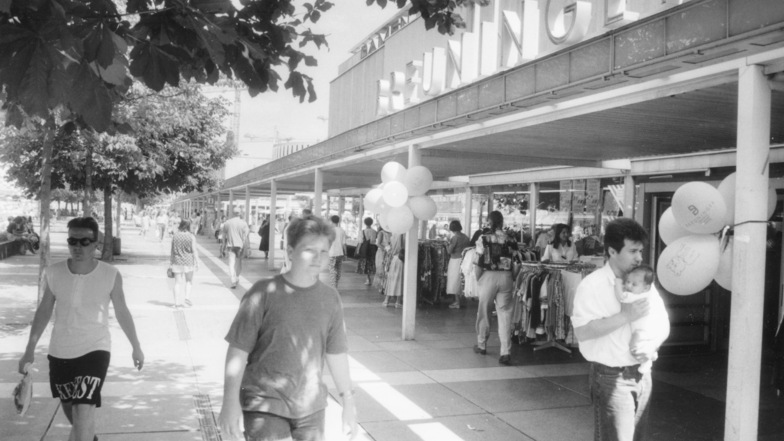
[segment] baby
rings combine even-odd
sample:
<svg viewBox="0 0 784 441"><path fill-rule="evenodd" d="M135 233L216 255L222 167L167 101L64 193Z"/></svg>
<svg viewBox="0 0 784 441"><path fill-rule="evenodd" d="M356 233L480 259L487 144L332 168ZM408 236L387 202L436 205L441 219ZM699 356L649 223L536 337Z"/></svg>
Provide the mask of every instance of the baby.
<svg viewBox="0 0 784 441"><path fill-rule="evenodd" d="M615 284L615 293L619 302L624 303L632 303L642 299L649 299L656 294L650 289L654 280L654 271L649 265L640 265L629 272L624 280L618 279L618 283ZM653 331L650 314L631 322L633 335L630 344L630 350L632 350L637 346L639 342L649 339L649 333ZM638 370L641 373L646 373L651 371L653 359L647 359L642 361Z"/></svg>

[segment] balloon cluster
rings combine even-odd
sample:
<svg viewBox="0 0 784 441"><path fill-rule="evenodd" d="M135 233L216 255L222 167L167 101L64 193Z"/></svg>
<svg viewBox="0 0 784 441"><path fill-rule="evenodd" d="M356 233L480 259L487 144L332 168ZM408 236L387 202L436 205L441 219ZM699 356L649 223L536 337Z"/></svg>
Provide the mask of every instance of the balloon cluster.
<svg viewBox="0 0 784 441"><path fill-rule="evenodd" d="M414 166L407 170L404 166L396 162L388 162L383 167L381 173L382 185L369 191L364 199L364 206L370 211L379 214L379 222L384 229L396 234L403 234L409 231L414 223L414 217L423 220L429 220L434 218L437 212L436 202L426 194L432 185L433 179L432 173L424 166Z"/></svg>
<svg viewBox="0 0 784 441"><path fill-rule="evenodd" d="M676 295L688 295L703 291L713 279L724 288L730 290L732 282L732 254L733 246L732 237L726 233L735 223L735 172L723 180L717 188L703 182L690 182L679 187L673 196L671 207L666 210L659 219L659 236L667 246L659 257L657 268L657 276L663 288ZM768 219L772 216L776 203L776 193L774 189L768 189Z"/></svg>

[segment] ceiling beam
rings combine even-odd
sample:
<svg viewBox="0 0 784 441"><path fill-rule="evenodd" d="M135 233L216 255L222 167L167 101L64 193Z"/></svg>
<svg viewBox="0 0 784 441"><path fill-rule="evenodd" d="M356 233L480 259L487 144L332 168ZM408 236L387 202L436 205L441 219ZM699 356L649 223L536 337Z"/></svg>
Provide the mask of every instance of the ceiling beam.
<svg viewBox="0 0 784 441"><path fill-rule="evenodd" d="M430 148L422 150L422 157L447 158L458 159L462 161L481 161L483 162L492 161L504 163L513 166L516 164L529 167L533 164L544 165L558 165L571 166L594 167L601 167L601 161L588 159L569 158L544 157L525 155L518 155L496 154L481 152L469 152Z"/></svg>

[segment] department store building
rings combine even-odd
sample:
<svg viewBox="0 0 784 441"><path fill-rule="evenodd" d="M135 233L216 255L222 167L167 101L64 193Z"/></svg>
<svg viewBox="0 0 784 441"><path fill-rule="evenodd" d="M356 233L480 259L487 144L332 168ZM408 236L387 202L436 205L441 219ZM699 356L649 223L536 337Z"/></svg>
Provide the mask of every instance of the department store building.
<svg viewBox="0 0 784 441"><path fill-rule="evenodd" d="M485 7L469 7L459 12L468 26L449 37L426 29L420 18L403 11L358 43L330 86L329 139L226 180L220 192L182 196L176 203L183 208L213 208L221 202L264 197L273 213L282 197L296 193L312 193L314 206L332 214L349 206L359 215L363 195L380 182L380 169L388 161L429 167L436 181L430 194L439 201L439 221L457 217L472 233L489 210L503 206L520 230L532 233L554 221L570 223L578 236L587 229L600 233L604 224L618 216L632 217L646 227L652 237L646 260L653 266L664 247L656 227L675 190L685 182L702 181L715 185L737 170L735 238L732 293L714 284L692 296L664 295L673 325L667 352L729 352L726 439L751 439L747 420L755 418L759 378L761 352L769 346L781 320L783 284L781 226L784 191L784 2L777 0L495 0ZM414 337L416 301L407 301L403 314L402 335L406 340ZM776 188L778 204L771 221L766 225L768 187ZM413 245L427 230L421 225L412 227L406 245ZM407 275L405 298L415 299L415 280Z"/></svg>

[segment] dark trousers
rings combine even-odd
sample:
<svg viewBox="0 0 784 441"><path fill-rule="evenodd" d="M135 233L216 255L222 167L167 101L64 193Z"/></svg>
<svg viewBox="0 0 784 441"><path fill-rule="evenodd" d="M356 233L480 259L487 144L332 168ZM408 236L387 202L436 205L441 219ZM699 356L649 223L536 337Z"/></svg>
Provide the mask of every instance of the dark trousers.
<svg viewBox="0 0 784 441"><path fill-rule="evenodd" d="M594 441L643 441L646 436L649 410L648 406L652 388L651 372L641 374L638 370L639 365L620 367L611 367L598 363L590 363L590 386L591 396L594 412Z"/></svg>

